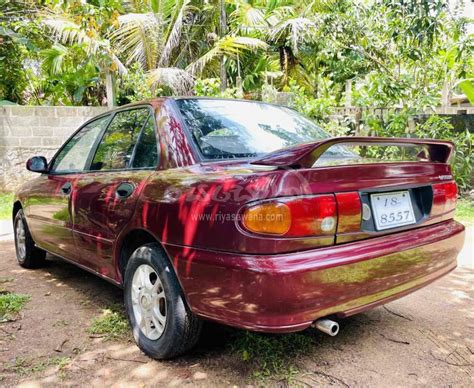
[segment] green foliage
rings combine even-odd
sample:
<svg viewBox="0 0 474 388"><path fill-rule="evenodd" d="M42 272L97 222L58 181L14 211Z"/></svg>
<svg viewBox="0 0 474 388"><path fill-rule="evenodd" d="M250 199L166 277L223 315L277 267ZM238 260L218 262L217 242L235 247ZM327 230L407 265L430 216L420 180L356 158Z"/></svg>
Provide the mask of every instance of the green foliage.
<svg viewBox="0 0 474 388"><path fill-rule="evenodd" d="M258 379L264 379L271 378L278 381L284 380L288 382L298 371L297 362L298 355L307 354L314 344L313 339L307 335L298 333L283 335L268 335L242 331L233 343L233 349L244 361L248 362L249 366L254 377Z"/></svg>
<svg viewBox="0 0 474 388"><path fill-rule="evenodd" d="M209 78L205 79L200 79L196 80L195 87L195 92L197 96L219 96L221 84L219 79L217 78Z"/></svg>
<svg viewBox="0 0 474 388"><path fill-rule="evenodd" d="M399 111L391 111L384 120L374 115L368 115L365 119L365 129L369 134L374 136L397 137L409 137L447 140L452 141L455 145L455 151L451 161L452 171L461 192L469 191L470 187L471 176L473 167L473 155L474 135L467 131L463 132L456 132L448 119L435 114L431 115L424 121L415 123L414 127L410 128L409 124L409 120L413 112L407 109L403 109ZM399 147L374 147L368 149L368 156L390 160L394 160L402 156L404 149Z"/></svg>
<svg viewBox="0 0 474 388"><path fill-rule="evenodd" d="M34 359L22 357L16 357L14 361L6 365L5 370L24 376L34 373L42 372L49 367L53 366L57 366L59 370L64 369L71 361L70 357L58 356L53 356L53 357Z"/></svg>
<svg viewBox="0 0 474 388"><path fill-rule="evenodd" d="M3 322L12 319L24 306L31 298L30 296L26 295L18 294L7 291L0 291L0 322Z"/></svg>
<svg viewBox="0 0 474 388"><path fill-rule="evenodd" d="M448 12L447 2L443 0L410 2L398 0L344 1L270 1L266 0L225 2L227 21L224 35L220 28L220 13L216 3L198 0L164 1L160 2L136 1L123 3L117 0L59 2L47 1L8 2L0 0L9 15L0 24L0 33L5 43L0 49L7 65L0 69L0 90L4 97L21 102L74 104L103 104L105 100L105 73L110 72L118 79L119 101L126 102L163 94L187 94L193 90L193 77L211 81L197 82L195 90L198 95L220 95L215 84L220 72L220 58L224 57L230 96L256 96L271 77L273 86L284 91L293 90L297 93L301 110L316 118L326 116L330 107L341 104L346 80L354 79L353 101L357 107L430 107L439 103L442 85L445 81L462 90L468 90L474 67L473 53L474 37L465 33L466 21ZM303 96L312 98L304 104Z"/></svg>
<svg viewBox="0 0 474 388"><path fill-rule="evenodd" d="M97 99L104 95L98 91L96 85L100 78L99 69L87 54L86 50L79 45L75 45L68 47L56 43L50 48L42 50L39 54L42 61L43 74L45 78L39 81L38 86L41 90L43 94L43 98L53 105L87 105L91 103L95 105L100 105L100 101Z"/></svg>
<svg viewBox="0 0 474 388"><path fill-rule="evenodd" d="M242 98L243 96L237 88L228 88L223 92L220 91L221 84L219 78L208 78L206 79L197 79L195 85L195 92L197 96L217 97L226 98Z"/></svg>
<svg viewBox="0 0 474 388"><path fill-rule="evenodd" d="M2 64L0 68L0 100L6 100L16 102L22 102L22 93L27 84L26 73L22 66L17 66L23 62L25 55L25 49L20 45L15 43L14 39L4 38L2 44L0 44L0 63Z"/></svg>
<svg viewBox="0 0 474 388"><path fill-rule="evenodd" d="M26 99L24 94L28 86L29 78L33 72L31 68L25 66L25 62L36 58L37 52L42 43L42 40L38 30L37 22L28 17L35 12L35 4L33 0L18 1L0 0L0 100L6 100L18 103L24 103Z"/></svg>
<svg viewBox="0 0 474 388"><path fill-rule="evenodd" d="M129 331L129 325L122 306L115 306L102 310L102 314L98 317L94 318L88 330L88 332L92 334L103 335L106 340L111 340L118 339L126 335Z"/></svg>
<svg viewBox="0 0 474 388"><path fill-rule="evenodd" d="M353 134L353 128L355 123L348 119L344 119L340 120L322 120L318 122L321 128L325 130L329 134L332 136L348 136Z"/></svg>
<svg viewBox="0 0 474 388"><path fill-rule="evenodd" d="M130 68L127 74L126 74L120 79L119 90L117 101L118 105L122 105L128 103L140 101L158 96L164 91L160 88L152 91L148 83L145 71L135 62Z"/></svg>
<svg viewBox="0 0 474 388"><path fill-rule="evenodd" d="M334 107L345 105L346 81L352 80L352 105L361 108L387 108L392 112L382 120L376 116L365 115L363 129L357 133L368 135L452 138L457 145L453 168L461 189L468 190L473 136L456 133L433 118L429 124L406 128L410 116L429 111L440 105L443 86L474 100L474 35L466 33L468 20L451 11L446 0L293 1L265 0L225 2L226 22L222 29L218 3L199 0L129 1L124 3L117 0L63 1L0 1L0 98L20 103L78 105L100 105L106 102L106 74L117 78L118 102L122 104L162 95L175 94L228 97L273 99L276 91L293 92L295 108L315 120L333 135L354 134L354 122L330 122ZM227 74L227 89L222 94L220 86L221 70ZM386 156L395 156L395 149L385 149Z"/></svg>
<svg viewBox="0 0 474 388"><path fill-rule="evenodd" d="M458 202L456 208L455 218L463 223L474 224L474 200L471 198L465 198L458 200Z"/></svg>
<svg viewBox="0 0 474 388"><path fill-rule="evenodd" d="M474 105L474 84L473 80L471 80L465 79L467 80L462 80L458 85L461 90L462 90L469 100L472 105Z"/></svg>
<svg viewBox="0 0 474 388"><path fill-rule="evenodd" d="M452 171L458 185L460 191L468 191L470 188L471 177L473 169L474 134L472 134L467 131L459 133L455 132L452 126L447 119L436 115L432 115L423 123L416 126L415 135L420 137L449 140L455 144L455 151L452 160Z"/></svg>
<svg viewBox="0 0 474 388"><path fill-rule="evenodd" d="M304 87L298 85L295 80L290 80L289 84L290 88L288 90L295 94L293 103L295 108L296 109L308 117L318 120L326 119L333 109L335 102L334 96L331 92L329 85L324 85L324 91L320 92L320 97L313 98L308 96L305 92Z"/></svg>
<svg viewBox="0 0 474 388"><path fill-rule="evenodd" d="M11 193L0 193L0 220L10 220L12 216L13 200L13 194Z"/></svg>

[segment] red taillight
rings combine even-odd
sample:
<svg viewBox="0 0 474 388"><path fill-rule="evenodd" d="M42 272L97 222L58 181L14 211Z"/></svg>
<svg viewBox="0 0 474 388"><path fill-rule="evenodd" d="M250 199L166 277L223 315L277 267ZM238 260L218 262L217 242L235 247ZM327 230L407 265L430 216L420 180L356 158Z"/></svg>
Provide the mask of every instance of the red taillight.
<svg viewBox="0 0 474 388"><path fill-rule="evenodd" d="M296 198L285 203L290 209L292 220L291 226L285 236L292 237L296 237L334 234L336 229L337 221L337 214L336 203L334 195L321 195L317 196Z"/></svg>
<svg viewBox="0 0 474 388"><path fill-rule="evenodd" d="M456 183L454 181L450 181L445 183L433 184L433 203L431 211L431 215L440 215L455 210L458 192Z"/></svg>
<svg viewBox="0 0 474 388"><path fill-rule="evenodd" d="M338 215L339 219L338 222L337 233L347 233L360 231L361 220L362 214L360 197L358 192L346 192L342 193L336 193L336 198L338 210Z"/></svg>
<svg viewBox="0 0 474 388"><path fill-rule="evenodd" d="M284 237L301 237L310 236L331 235L335 233L337 224L337 216L336 201L334 195L330 194L325 195L285 198L275 200L267 201L250 206L244 209L242 216L242 226L249 231L254 233L276 235ZM280 211L285 208L284 214ZM277 212L278 217L273 215Z"/></svg>

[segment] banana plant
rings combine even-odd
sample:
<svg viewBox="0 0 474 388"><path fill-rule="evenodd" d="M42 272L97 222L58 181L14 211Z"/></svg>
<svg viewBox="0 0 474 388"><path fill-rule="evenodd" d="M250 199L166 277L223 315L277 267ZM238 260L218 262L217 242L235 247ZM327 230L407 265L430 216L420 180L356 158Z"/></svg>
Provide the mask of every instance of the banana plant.
<svg viewBox="0 0 474 388"><path fill-rule="evenodd" d="M457 86L464 93L471 104L474 105L474 78L470 78L472 79L464 79L459 81L454 85Z"/></svg>

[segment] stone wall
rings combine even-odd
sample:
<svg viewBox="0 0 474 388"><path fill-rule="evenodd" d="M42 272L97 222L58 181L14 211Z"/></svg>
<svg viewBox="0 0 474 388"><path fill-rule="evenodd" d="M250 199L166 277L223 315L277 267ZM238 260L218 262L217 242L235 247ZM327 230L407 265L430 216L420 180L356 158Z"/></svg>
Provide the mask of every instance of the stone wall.
<svg viewBox="0 0 474 388"><path fill-rule="evenodd" d="M54 107L40 106L36 107L28 106L0 106L0 191L10 191L15 189L27 179L37 175L27 171L25 167L26 160L30 157L36 155L43 155L49 160L68 137L83 123L93 117L106 111L108 108L98 107Z"/></svg>

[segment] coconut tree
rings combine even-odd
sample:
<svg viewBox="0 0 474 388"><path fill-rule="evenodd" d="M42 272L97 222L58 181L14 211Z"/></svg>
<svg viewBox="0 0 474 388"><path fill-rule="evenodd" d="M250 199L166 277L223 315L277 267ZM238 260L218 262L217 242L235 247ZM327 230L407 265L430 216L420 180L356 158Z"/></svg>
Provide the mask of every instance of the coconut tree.
<svg viewBox="0 0 474 388"><path fill-rule="evenodd" d="M235 4L235 9L231 15L232 28L237 33L256 37L268 42L271 48L269 53L271 60L278 59L283 76L282 81L283 86L287 86L290 78L297 79L301 84L305 84L310 87L308 76L303 60L303 55L299 55L302 47L306 49L311 48L316 39L321 24L321 14L333 12L337 2L332 0L309 1L305 0L296 2L284 0L280 1L260 0L255 1L239 0Z"/></svg>
<svg viewBox="0 0 474 388"><path fill-rule="evenodd" d="M148 78L151 86L164 86L168 88L175 94L188 94L192 92L194 81L193 75L201 73L208 66L223 56L235 57L239 52L266 48L266 44L258 39L227 34L216 40L213 30L218 30L216 20L218 13L213 4L183 0L175 1L165 0L158 2L137 1L127 3L125 7L129 12L118 17L118 26L110 35L110 39L119 56L124 59L126 65L138 62L148 73Z"/></svg>

